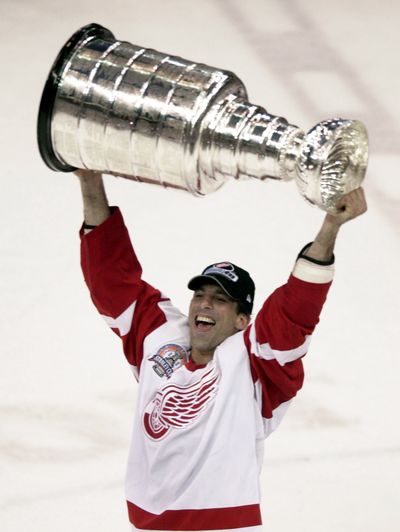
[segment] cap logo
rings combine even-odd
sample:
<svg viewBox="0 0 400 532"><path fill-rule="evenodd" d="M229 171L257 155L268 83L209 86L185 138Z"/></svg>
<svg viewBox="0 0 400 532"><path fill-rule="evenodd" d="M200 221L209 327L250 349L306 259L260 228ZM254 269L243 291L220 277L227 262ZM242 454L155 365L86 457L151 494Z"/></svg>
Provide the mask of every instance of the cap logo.
<svg viewBox="0 0 400 532"><path fill-rule="evenodd" d="M231 281L236 282L238 281L239 277L234 271L234 266L229 263L218 263L206 269L203 273L203 275L217 274L225 277Z"/></svg>
<svg viewBox="0 0 400 532"><path fill-rule="evenodd" d="M214 263L213 267L222 268L227 268L233 270L234 270L234 268L232 264L227 262L223 262L215 264Z"/></svg>

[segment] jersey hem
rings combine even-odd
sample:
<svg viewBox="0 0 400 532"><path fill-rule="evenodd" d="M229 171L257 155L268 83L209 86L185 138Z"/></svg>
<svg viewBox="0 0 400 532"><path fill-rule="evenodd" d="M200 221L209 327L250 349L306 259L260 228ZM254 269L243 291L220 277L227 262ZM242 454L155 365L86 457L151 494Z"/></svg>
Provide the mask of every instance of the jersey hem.
<svg viewBox="0 0 400 532"><path fill-rule="evenodd" d="M257 526L262 525L260 508L259 504L220 508L195 509L167 510L159 514L153 514L135 505L134 503L127 501L129 519L132 525L141 530L180 531L232 530Z"/></svg>

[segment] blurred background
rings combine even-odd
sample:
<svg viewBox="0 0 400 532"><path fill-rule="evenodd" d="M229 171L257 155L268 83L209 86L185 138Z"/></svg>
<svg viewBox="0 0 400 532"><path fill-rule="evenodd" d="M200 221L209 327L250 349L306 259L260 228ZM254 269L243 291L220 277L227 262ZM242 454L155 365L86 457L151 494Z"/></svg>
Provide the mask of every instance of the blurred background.
<svg viewBox="0 0 400 532"><path fill-rule="evenodd" d="M283 532L295 528L297 532L398 532L400 525L397 482L400 472L400 438L398 402L400 360L398 356L400 184L398 176L400 138L399 3L392 0L317 1L283 0L185 0L112 0L71 0L67 3L47 0L0 0L1 78L0 148L2 165L1 252L0 391L0 519L2 532L128 531L123 482L136 387L118 341L93 308L80 272L78 231L83 217L78 183L74 175L51 172L41 161L36 142L36 120L42 89L56 54L74 31L94 21L110 29L120 39L235 72L245 83L251 101L307 130L322 119L337 116L362 120L369 130L371 154L365 187L369 202L369 213L344 227L336 247L337 275L307 358L305 385L278 431L266 443L262 476L264 531ZM200 199L178 192L106 176L109 202L121 206L147 280L170 296L183 311L189 304L188 279L212 261L231 260L250 270L257 285L256 311L270 292L288 278L298 250L315 236L324 215L301 199L293 182L230 182L213 195Z"/></svg>

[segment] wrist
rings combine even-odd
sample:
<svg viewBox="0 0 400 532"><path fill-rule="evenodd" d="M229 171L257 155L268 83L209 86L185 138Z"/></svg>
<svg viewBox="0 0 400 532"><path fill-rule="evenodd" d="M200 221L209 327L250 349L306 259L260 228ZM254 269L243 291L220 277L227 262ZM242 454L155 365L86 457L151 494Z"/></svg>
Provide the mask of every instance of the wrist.
<svg viewBox="0 0 400 532"><path fill-rule="evenodd" d="M103 181L102 174L100 173L94 173L94 172L89 174L87 173L78 176L82 190L97 190L103 188Z"/></svg>
<svg viewBox="0 0 400 532"><path fill-rule="evenodd" d="M333 253L337 236L341 225L329 218L328 214L325 218L320 230L314 241L308 249L304 252L304 256L322 263L330 263L333 259Z"/></svg>
<svg viewBox="0 0 400 532"><path fill-rule="evenodd" d="M338 232L343 222L336 216L328 213L325 218L322 227L325 228L330 231L334 231Z"/></svg>
<svg viewBox="0 0 400 532"><path fill-rule="evenodd" d="M90 180L97 179L102 177L102 173L98 171L96 171L85 169L78 169L74 171L74 174L81 180Z"/></svg>
<svg viewBox="0 0 400 532"><path fill-rule="evenodd" d="M333 265L335 261L335 257L333 251L329 256L329 252L322 257L320 253L316 255L315 245L314 248L309 255L309 249L313 246L314 242L311 242L303 247L299 254L298 253L297 259L304 259L310 262L320 266L329 266Z"/></svg>

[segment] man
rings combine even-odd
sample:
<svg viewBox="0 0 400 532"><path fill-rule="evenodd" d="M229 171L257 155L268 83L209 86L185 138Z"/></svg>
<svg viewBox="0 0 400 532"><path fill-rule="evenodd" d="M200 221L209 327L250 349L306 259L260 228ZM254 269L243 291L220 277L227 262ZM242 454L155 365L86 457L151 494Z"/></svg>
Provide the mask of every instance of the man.
<svg viewBox="0 0 400 532"><path fill-rule="evenodd" d="M279 424L291 400L302 386L303 378L302 358L306 352L333 277L333 250L337 234L343 224L366 211L363 189L357 189L339 200L337 215L326 215L316 239L301 251L288 281L268 298L251 325L250 320L254 297L254 284L247 272L229 262L213 264L191 280L188 286L194 293L187 318L171 305L171 301L141 279L141 267L137 260L119 210L108 205L101 174L78 170L84 205L84 224L81 231L81 259L84 276L95 305L108 324L121 338L125 355L139 383L137 407L128 465L126 490L129 518L134 530L212 530L261 531L259 478L264 440Z"/></svg>

